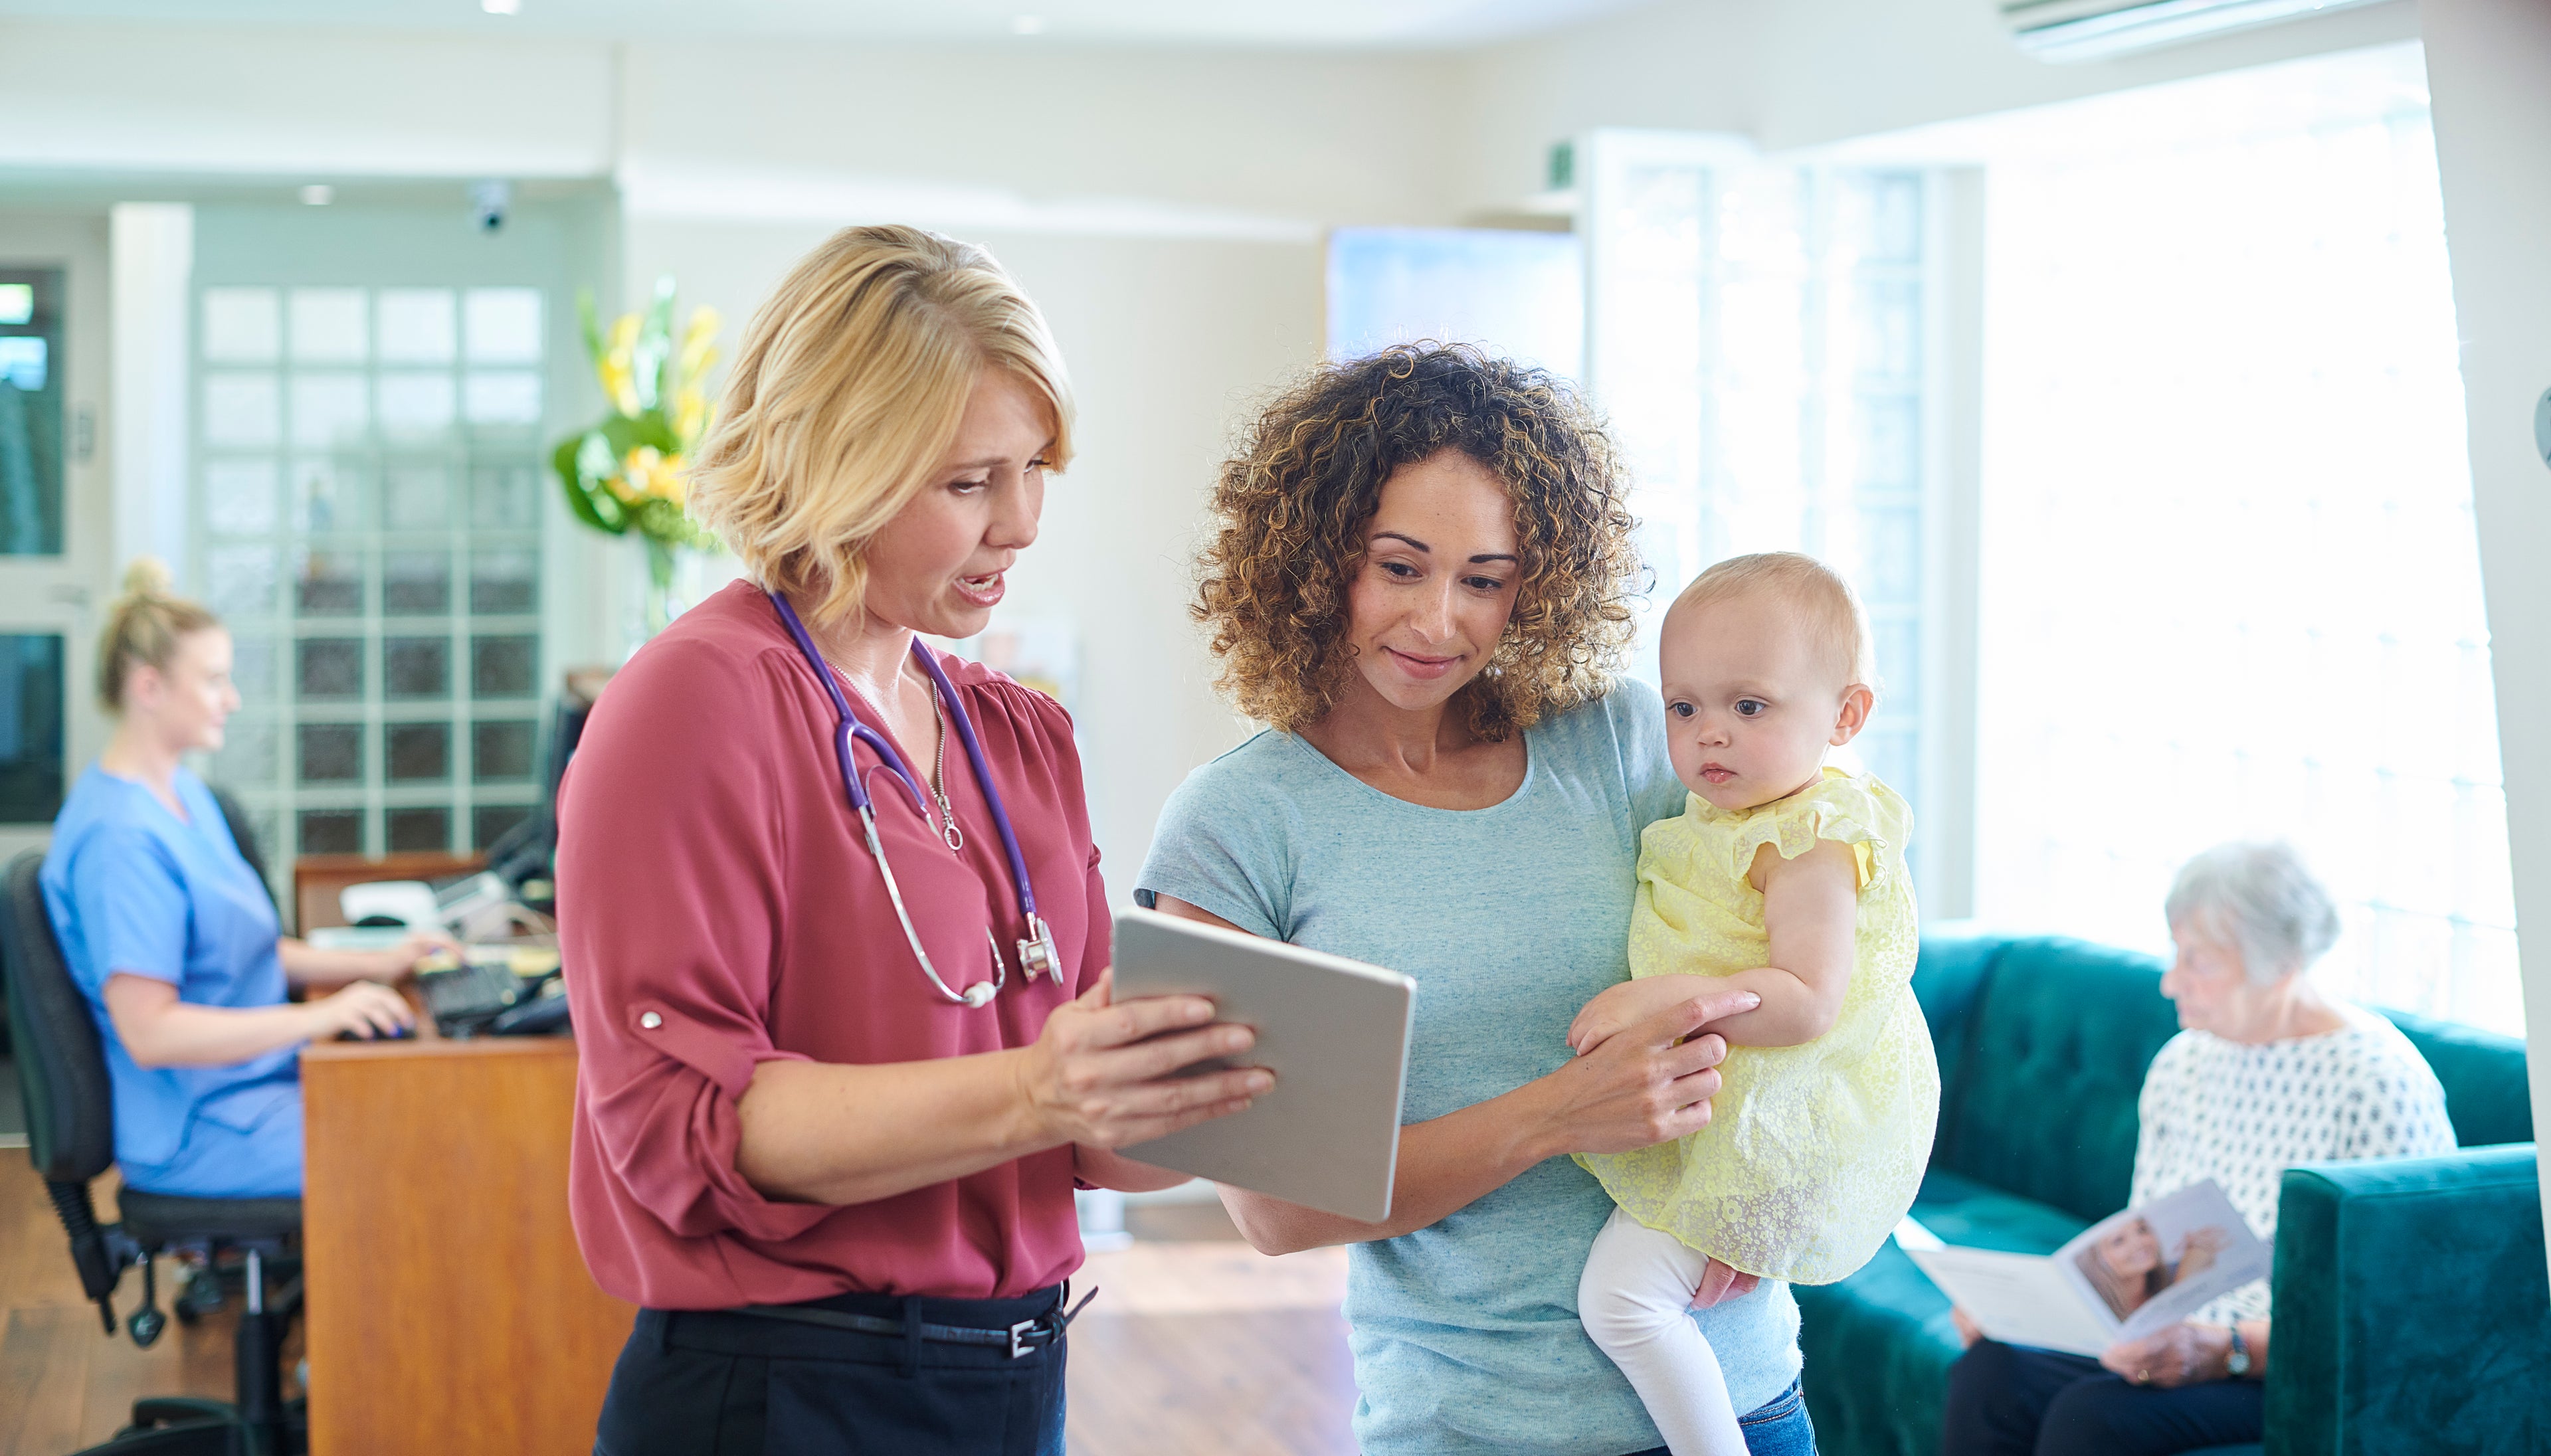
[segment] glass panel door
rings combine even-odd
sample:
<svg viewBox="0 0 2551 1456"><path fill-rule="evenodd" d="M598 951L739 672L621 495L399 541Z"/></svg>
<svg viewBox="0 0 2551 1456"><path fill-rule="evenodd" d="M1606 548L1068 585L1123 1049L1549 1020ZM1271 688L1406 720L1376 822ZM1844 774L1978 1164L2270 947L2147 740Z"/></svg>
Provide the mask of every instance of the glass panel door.
<svg viewBox="0 0 2551 1456"><path fill-rule="evenodd" d="M447 237L450 217L429 209L204 207L197 210L194 321L195 451L189 532L205 600L233 630L243 706L207 776L237 793L280 867L301 855L482 850L538 803L539 731L555 672L544 627L549 448L566 426L560 404L581 376L571 306L582 262L575 238L539 208L520 209L499 238Z"/></svg>
<svg viewBox="0 0 2551 1456"><path fill-rule="evenodd" d="M0 857L44 843L71 777L102 748L106 726L90 681L94 638L114 574L107 561L111 486L95 424L107 386L106 217L0 211Z"/></svg>
<svg viewBox="0 0 2551 1456"><path fill-rule="evenodd" d="M59 556L62 546L64 380L60 367L64 314L64 272L58 267L0 267L0 556Z"/></svg>

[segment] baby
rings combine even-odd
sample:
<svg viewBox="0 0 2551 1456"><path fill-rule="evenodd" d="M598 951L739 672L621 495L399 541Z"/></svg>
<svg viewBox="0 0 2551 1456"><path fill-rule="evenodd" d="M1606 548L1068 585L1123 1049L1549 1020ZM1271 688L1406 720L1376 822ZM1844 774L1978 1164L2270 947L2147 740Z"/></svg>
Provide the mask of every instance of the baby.
<svg viewBox="0 0 2551 1456"><path fill-rule="evenodd" d="M1903 857L1911 811L1878 779L1824 766L1827 747L1848 744L1866 724L1874 703L1871 632L1849 585L1809 556L1777 552L1722 561L1685 587L1664 622L1660 659L1671 758L1689 794L1684 815L1652 824L1643 837L1628 953L1633 980L1595 996L1574 1021L1569 1042L1580 1056L1628 1026L1722 984L1757 991L1759 1007L1709 1025L1730 1044L1710 1125L1678 1141L1626 1154L1579 1156L1618 1204L1593 1246L1580 1286L1580 1314L1589 1334L1630 1380L1676 1456L1742 1456L1746 1447L1714 1355L1687 1312L1710 1258L1760 1278L1815 1284L1842 1280L1872 1257L1908 1208L1926 1164L1939 1094L1935 1059L1909 981L1918 949L1915 904Z"/></svg>

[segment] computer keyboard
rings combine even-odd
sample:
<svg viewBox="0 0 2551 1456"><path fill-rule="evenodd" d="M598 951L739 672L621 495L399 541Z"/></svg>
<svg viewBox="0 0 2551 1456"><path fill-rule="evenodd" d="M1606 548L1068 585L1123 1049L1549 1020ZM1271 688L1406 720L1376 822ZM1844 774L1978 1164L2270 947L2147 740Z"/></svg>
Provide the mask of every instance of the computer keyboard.
<svg viewBox="0 0 2551 1456"><path fill-rule="evenodd" d="M464 1036L516 1004L524 996L524 983L507 965L474 959L452 965L447 957L445 965L418 970L416 986L439 1029L447 1036Z"/></svg>

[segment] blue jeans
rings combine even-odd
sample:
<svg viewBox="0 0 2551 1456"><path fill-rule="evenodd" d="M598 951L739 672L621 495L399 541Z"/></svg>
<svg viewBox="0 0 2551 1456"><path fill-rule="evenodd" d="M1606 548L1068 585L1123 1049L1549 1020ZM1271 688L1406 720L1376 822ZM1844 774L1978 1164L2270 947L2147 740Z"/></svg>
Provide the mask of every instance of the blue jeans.
<svg viewBox="0 0 2551 1456"><path fill-rule="evenodd" d="M1746 1440L1749 1456L1816 1456L1814 1433L1799 1383L1795 1381L1779 1397L1740 1418L1740 1428ZM1671 1456L1666 1447L1659 1447L1636 1456Z"/></svg>

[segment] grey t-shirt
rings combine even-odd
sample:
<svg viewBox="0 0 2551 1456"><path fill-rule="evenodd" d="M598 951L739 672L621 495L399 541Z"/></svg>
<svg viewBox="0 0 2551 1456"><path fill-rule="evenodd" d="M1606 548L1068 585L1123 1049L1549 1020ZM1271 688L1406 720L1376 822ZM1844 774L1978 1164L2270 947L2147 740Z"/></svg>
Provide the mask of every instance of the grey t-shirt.
<svg viewBox="0 0 2551 1456"><path fill-rule="evenodd" d="M1625 951L1640 834L1651 821L1683 811L1685 795L1667 759L1662 703L1652 688L1627 680L1604 698L1551 718L1528 732L1524 784L1500 805L1464 812L1408 804L1360 782L1298 737L1267 731L1190 775L1166 807L1135 894L1141 904L1171 894L1255 933L1395 969L1419 982L1403 1121L1423 1122L1498 1095L1559 1069L1570 1057L1565 1030L1590 996L1628 977ZM1347 1310L1360 1394L1355 1432L1368 1456L1497 1451L1563 1456L1623 1456L1662 1444L1633 1390L1583 1333L1575 1299L1586 1252L1613 1205L1593 1178L1566 1157L1549 1160L1435 1225L1397 1238L1352 1246ZM1784 1284L1696 1315L1721 1365L1737 1411L1775 1400L1798 1373L1796 1306Z"/></svg>

